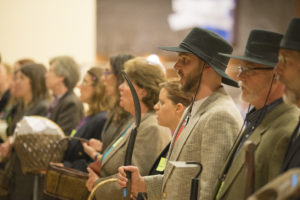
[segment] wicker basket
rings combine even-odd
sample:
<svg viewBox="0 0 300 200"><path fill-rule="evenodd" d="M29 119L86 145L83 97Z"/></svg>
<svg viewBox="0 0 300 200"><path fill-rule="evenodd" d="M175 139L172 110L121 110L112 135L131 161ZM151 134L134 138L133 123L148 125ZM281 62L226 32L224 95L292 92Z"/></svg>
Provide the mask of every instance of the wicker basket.
<svg viewBox="0 0 300 200"><path fill-rule="evenodd" d="M18 157L21 162L21 166L23 173L31 173L35 174L40 173L46 170L49 162L61 162L63 158L64 152L66 150L67 146L67 140L62 140L62 135L45 134L41 133L42 134L27 134L17 136L15 140L14 144ZM60 142L62 141L66 141L66 142Z"/></svg>

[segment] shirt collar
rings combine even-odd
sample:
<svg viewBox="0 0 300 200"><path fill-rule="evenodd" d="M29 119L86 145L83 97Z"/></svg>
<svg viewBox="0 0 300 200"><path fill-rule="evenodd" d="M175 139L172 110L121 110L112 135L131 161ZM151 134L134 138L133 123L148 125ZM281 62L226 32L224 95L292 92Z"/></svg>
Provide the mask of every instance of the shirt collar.
<svg viewBox="0 0 300 200"><path fill-rule="evenodd" d="M263 107L257 110L255 108L251 109L249 113L247 113L246 118L245 120L247 124L254 124L259 125L262 121L264 117L259 117L263 115L265 116L273 110L280 104L284 102L283 101L282 98L280 98L274 101L270 104Z"/></svg>

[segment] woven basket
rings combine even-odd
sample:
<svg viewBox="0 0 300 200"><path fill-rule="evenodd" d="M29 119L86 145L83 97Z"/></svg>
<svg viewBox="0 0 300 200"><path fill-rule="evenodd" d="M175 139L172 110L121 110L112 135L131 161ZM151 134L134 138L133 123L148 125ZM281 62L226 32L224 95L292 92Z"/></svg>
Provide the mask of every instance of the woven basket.
<svg viewBox="0 0 300 200"><path fill-rule="evenodd" d="M61 162L63 158L64 152L67 147L67 142L59 142L62 141L68 141L66 140L60 140L64 137L60 135L46 134L40 133L42 134L30 134L18 135L15 140L14 144L18 157L21 162L21 166L23 173L27 173L36 174L46 171L49 162Z"/></svg>

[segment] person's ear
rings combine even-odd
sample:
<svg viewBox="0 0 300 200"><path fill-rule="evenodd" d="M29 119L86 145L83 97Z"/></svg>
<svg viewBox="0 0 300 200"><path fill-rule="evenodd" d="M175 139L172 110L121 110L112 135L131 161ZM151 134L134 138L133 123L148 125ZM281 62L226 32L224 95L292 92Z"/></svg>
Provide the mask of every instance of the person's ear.
<svg viewBox="0 0 300 200"><path fill-rule="evenodd" d="M184 112L185 108L185 106L181 103L177 103L176 106L176 113L180 114L180 115Z"/></svg>
<svg viewBox="0 0 300 200"><path fill-rule="evenodd" d="M147 91L144 89L142 88L138 88L140 89L136 92L138 92L138 96L142 99L146 96L147 96Z"/></svg>

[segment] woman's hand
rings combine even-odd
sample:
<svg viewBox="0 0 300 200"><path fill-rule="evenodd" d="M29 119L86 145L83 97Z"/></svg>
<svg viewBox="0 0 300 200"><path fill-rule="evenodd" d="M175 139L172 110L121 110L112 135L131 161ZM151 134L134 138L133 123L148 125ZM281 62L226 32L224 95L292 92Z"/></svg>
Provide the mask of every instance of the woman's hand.
<svg viewBox="0 0 300 200"><path fill-rule="evenodd" d="M11 141L9 138L8 140L0 145L0 152L1 160L5 158L9 157L10 154L12 149L12 144L9 142Z"/></svg>
<svg viewBox="0 0 300 200"><path fill-rule="evenodd" d="M99 152L103 151L102 150L103 143L99 140L93 138L89 140L88 145L94 149L95 151Z"/></svg>
<svg viewBox="0 0 300 200"><path fill-rule="evenodd" d="M89 155L93 160L93 157L97 151L93 148L91 146L90 147L88 143L83 143L82 145L86 154Z"/></svg>
<svg viewBox="0 0 300 200"><path fill-rule="evenodd" d="M87 169L89 173L89 178L86 183L86 186L90 192L91 192L94 186L97 179L99 179L99 177L92 169L88 167Z"/></svg>
<svg viewBox="0 0 300 200"><path fill-rule="evenodd" d="M86 154L90 156L93 160L100 160L102 158L102 154L101 154L92 147L87 143L82 143L82 145Z"/></svg>

